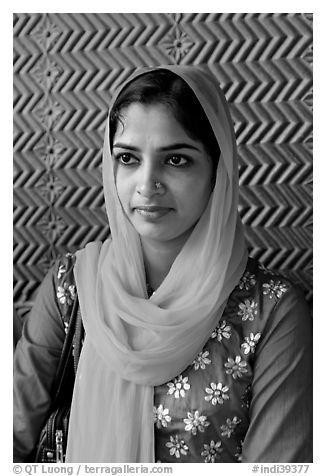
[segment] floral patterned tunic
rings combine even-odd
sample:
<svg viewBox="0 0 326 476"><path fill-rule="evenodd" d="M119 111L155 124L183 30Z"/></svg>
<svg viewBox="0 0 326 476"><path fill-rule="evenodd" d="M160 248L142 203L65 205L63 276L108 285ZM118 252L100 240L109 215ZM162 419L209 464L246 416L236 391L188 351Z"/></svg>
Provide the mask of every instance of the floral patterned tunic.
<svg viewBox="0 0 326 476"><path fill-rule="evenodd" d="M311 344L311 321L309 312L301 293L285 278L266 269L253 259L249 259L246 270L228 300L224 313L203 349L184 371L169 382L154 389L153 422L155 430L155 454L157 462L201 462L208 463L231 462L308 462L312 461ZM34 307L24 327L24 331L15 353L15 462L24 461L33 448L49 407L49 396L64 337L64 332L55 298L67 305L75 299L75 286L55 286L55 273L59 276L64 270L57 267L49 272L43 283Z"/></svg>

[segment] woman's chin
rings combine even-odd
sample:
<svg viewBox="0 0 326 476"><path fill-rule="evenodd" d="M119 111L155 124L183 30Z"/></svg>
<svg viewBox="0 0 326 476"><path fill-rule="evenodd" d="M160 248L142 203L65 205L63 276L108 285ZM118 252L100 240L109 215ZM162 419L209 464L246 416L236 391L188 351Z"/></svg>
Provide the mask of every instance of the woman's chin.
<svg viewBox="0 0 326 476"><path fill-rule="evenodd" d="M166 241L174 238L174 236L178 234L177 230L173 231L174 229L173 223L168 219L168 215L163 216L158 219L137 213L137 216L133 217L132 223L136 231L140 236L143 239L155 240L160 241Z"/></svg>
<svg viewBox="0 0 326 476"><path fill-rule="evenodd" d="M150 227L146 226L148 227L139 227L135 229L138 233L142 241L143 240L153 241L160 242L166 242L174 239L175 238L173 234L171 234L171 229L168 233L168 230L153 228L155 227Z"/></svg>
<svg viewBox="0 0 326 476"><path fill-rule="evenodd" d="M139 235L142 242L145 243L147 242L153 245L155 244L160 246L176 248L177 247L178 249L183 246L189 237L191 233L192 229L184 231L182 230L178 230L172 231L171 227L167 228L155 229L148 227L142 227L135 230Z"/></svg>

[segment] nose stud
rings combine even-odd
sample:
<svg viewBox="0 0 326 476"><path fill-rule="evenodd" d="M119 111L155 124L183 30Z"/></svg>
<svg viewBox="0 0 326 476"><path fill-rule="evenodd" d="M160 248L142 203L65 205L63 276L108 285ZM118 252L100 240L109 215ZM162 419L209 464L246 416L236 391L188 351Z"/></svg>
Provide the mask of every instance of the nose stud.
<svg viewBox="0 0 326 476"><path fill-rule="evenodd" d="M137 192L140 194L146 195L147 194L157 193L159 194L164 193L164 186L161 182L157 181L153 181L149 184L144 184L137 186Z"/></svg>

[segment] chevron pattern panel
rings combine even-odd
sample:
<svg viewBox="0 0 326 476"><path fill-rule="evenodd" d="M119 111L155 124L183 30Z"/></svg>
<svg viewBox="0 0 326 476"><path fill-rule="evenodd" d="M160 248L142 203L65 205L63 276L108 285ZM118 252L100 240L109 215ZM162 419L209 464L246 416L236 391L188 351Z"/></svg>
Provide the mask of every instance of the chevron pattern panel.
<svg viewBox="0 0 326 476"><path fill-rule="evenodd" d="M108 229L101 186L101 151L108 106L115 88L138 67L165 64L189 64L210 70L220 84L230 104L239 148L240 195L240 213L244 223L250 252L267 266L278 269L287 274L303 288L310 302L312 295L312 14L219 14L215 13L71 14L20 14L13 14L14 57L14 298L20 317L30 308L36 290L49 267L60 253L79 249L89 241L106 239Z"/></svg>

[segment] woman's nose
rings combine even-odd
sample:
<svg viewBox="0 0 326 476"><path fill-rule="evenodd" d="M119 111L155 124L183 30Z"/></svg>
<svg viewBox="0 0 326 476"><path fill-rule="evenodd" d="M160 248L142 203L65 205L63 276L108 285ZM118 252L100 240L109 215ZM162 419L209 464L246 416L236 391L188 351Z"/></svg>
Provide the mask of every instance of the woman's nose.
<svg viewBox="0 0 326 476"><path fill-rule="evenodd" d="M165 187L161 180L160 180L158 172L150 168L144 167L143 170L140 170L136 189L137 193L147 198L149 198L155 195L162 195L165 191Z"/></svg>

